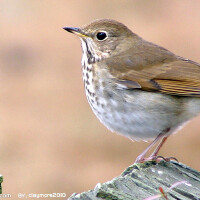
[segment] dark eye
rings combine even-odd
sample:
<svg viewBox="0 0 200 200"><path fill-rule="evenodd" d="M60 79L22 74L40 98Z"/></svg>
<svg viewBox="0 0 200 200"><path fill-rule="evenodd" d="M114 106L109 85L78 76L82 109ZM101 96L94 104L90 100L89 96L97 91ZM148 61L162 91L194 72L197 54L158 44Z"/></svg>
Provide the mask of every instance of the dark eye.
<svg viewBox="0 0 200 200"><path fill-rule="evenodd" d="M107 38L107 33L105 32L99 32L96 34L96 38L101 41Z"/></svg>

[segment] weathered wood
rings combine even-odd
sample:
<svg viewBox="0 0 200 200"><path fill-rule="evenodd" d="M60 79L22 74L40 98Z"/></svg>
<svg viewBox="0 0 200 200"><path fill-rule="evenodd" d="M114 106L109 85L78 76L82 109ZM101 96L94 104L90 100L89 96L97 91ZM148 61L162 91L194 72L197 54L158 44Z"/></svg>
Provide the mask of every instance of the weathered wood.
<svg viewBox="0 0 200 200"><path fill-rule="evenodd" d="M144 200L142 199L150 200L154 199L193 200L200 200L200 172L197 171L183 164L173 161L168 162L162 161L158 163L153 161L149 161L142 164L135 164L127 168L120 176L115 178L112 180L102 184L99 183L93 190L79 194L74 194L68 199L71 200L129 200Z"/></svg>

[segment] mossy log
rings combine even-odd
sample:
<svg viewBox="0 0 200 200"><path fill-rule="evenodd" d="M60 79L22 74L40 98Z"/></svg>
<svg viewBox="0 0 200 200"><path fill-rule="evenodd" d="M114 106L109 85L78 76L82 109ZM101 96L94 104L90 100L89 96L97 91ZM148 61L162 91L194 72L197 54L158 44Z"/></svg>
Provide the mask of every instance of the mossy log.
<svg viewBox="0 0 200 200"><path fill-rule="evenodd" d="M120 176L115 178L112 180L102 184L99 183L93 190L79 194L73 194L68 200L145 200L161 199L176 200L200 200L200 172L197 171L183 164L174 161L166 162L161 160L158 164L154 161L150 161L142 164L134 164L126 169Z"/></svg>

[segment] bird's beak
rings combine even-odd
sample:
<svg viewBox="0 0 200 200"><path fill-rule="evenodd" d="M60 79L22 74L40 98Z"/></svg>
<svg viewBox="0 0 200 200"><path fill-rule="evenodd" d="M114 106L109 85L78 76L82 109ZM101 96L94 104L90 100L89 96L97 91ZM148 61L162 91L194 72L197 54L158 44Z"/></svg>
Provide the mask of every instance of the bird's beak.
<svg viewBox="0 0 200 200"><path fill-rule="evenodd" d="M68 27L63 27L63 29L71 33L73 33L80 37L88 37L84 32L83 34L83 30L82 32L80 28Z"/></svg>

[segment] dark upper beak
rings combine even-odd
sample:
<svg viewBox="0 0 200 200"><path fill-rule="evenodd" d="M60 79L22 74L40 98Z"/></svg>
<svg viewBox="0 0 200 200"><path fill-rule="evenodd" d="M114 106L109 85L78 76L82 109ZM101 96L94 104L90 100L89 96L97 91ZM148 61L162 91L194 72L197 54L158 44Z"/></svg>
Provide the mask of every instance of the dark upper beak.
<svg viewBox="0 0 200 200"><path fill-rule="evenodd" d="M80 28L68 27L63 27L63 29L71 33L73 33L80 37L87 37L87 35L82 32Z"/></svg>

